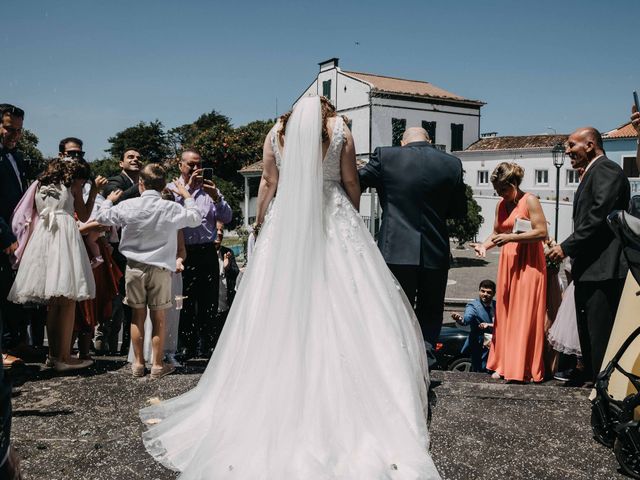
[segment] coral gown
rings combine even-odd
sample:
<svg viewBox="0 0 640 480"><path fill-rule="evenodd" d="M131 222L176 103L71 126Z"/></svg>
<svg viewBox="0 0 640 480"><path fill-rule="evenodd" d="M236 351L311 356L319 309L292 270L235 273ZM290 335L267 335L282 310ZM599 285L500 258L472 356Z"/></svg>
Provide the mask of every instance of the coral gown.
<svg viewBox="0 0 640 480"><path fill-rule="evenodd" d="M496 306L496 317L493 336L487 368L497 372L507 380L542 382L544 375L544 361L543 357L545 342L546 264L542 241L530 243L520 243L512 242L503 246L500 255L497 279ZM506 207L506 202L502 200L498 209L498 233L511 233L516 219L530 219L527 203L528 192L518 202L515 208L509 213Z"/></svg>

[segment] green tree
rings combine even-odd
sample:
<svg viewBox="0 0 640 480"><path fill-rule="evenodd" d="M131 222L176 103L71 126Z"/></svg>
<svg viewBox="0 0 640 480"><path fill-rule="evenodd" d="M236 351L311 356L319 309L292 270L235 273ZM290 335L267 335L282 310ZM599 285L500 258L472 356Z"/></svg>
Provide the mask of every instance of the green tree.
<svg viewBox="0 0 640 480"><path fill-rule="evenodd" d="M37 147L39 140L37 136L32 132L26 129L25 129L19 142L17 149L24 154L26 175L28 182L35 180L39 174L43 171L49 160L44 158L41 152Z"/></svg>
<svg viewBox="0 0 640 480"><path fill-rule="evenodd" d="M233 212L233 217L231 222L225 228L232 229L239 225L242 225L242 219L243 219L241 207L244 197L243 189L234 184L233 182L225 180L219 177L214 176L213 180L217 187L223 195Z"/></svg>
<svg viewBox="0 0 640 480"><path fill-rule="evenodd" d="M198 136L203 132L214 127L219 127L231 129L232 126L229 118L214 110L209 113L202 114L197 120L192 123L176 127L168 131L168 140L172 147L174 155L177 157L182 149L190 146Z"/></svg>
<svg viewBox="0 0 640 480"><path fill-rule="evenodd" d="M163 125L158 119L149 123L141 122L134 126L124 129L108 139L111 146L107 151L113 158L118 159L122 158L123 153L128 149L135 149L140 152L144 162L155 161L162 161L172 153L171 146Z"/></svg>
<svg viewBox="0 0 640 480"><path fill-rule="evenodd" d="M93 176L101 175L108 178L109 177L117 175L121 170L118 159L110 157L103 157L103 158L90 162L91 170Z"/></svg>
<svg viewBox="0 0 640 480"><path fill-rule="evenodd" d="M484 219L483 218L480 213L480 207L473 197L473 189L468 185L466 185L465 193L467 200L467 216L462 219L453 219L447 220L448 227L450 236L456 238L459 247L462 247L465 242L474 240Z"/></svg>
<svg viewBox="0 0 640 480"><path fill-rule="evenodd" d="M217 125L210 128L198 135L190 146L198 150L201 154L205 162L212 166L216 175L232 182L241 189L243 185L243 178L238 172L242 167L258 160L262 157L262 148L265 136L273 125L273 121L256 121L238 128L229 127L224 125Z"/></svg>

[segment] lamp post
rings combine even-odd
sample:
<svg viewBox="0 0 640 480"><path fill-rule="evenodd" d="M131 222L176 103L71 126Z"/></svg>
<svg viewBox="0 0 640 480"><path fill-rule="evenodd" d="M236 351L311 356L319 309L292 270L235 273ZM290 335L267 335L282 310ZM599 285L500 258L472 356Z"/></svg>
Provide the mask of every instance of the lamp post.
<svg viewBox="0 0 640 480"><path fill-rule="evenodd" d="M554 240L558 243L558 228L559 206L559 197L560 175L560 170L564 163L565 158L564 147L562 143L557 143L553 148L551 152L552 153L553 163L557 170L556 179L556 187L555 210L555 236Z"/></svg>

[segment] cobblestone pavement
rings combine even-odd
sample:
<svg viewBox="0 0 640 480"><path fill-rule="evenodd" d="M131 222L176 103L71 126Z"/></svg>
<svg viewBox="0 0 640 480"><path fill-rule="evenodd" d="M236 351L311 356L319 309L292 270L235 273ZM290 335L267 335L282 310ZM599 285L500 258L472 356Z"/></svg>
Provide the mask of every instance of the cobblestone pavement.
<svg viewBox="0 0 640 480"><path fill-rule="evenodd" d="M485 375L435 371L433 375L437 398L432 424L432 455L444 479L533 479L592 480L621 478L612 452L594 442L590 436L588 390L563 387L553 382L542 385L506 385ZM58 377L36 365L30 365L15 381L13 438L22 460L25 477L30 480L85 480L172 479L178 476L153 461L146 453L140 439L143 427L137 417L137 411L153 398L170 398L192 388L198 381L203 365L192 366L184 372L155 381L133 378L121 358L98 359L96 366L81 376Z"/></svg>

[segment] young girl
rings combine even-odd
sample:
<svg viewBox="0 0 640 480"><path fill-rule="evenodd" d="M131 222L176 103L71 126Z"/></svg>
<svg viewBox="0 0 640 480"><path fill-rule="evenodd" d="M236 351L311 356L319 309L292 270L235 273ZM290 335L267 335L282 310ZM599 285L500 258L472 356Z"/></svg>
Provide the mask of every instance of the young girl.
<svg viewBox="0 0 640 480"><path fill-rule="evenodd" d="M76 302L95 297L95 286L90 262L74 217L74 211L80 221L85 221L89 218L98 190L106 184L106 179L99 176L91 184L91 190L85 203L82 193L83 186L90 177L89 165L85 163L56 159L49 163L44 173L40 175L35 199L35 206L40 218L26 247L12 288L7 299L15 303L48 303L47 332L49 347L49 363L58 371L72 370L89 366L91 361L71 358L70 351L75 314Z"/></svg>

